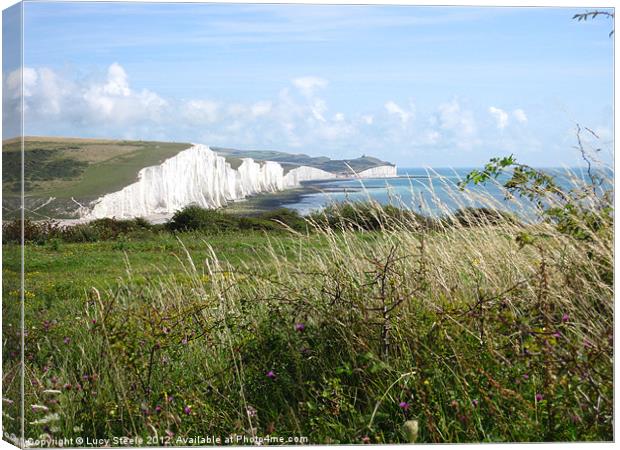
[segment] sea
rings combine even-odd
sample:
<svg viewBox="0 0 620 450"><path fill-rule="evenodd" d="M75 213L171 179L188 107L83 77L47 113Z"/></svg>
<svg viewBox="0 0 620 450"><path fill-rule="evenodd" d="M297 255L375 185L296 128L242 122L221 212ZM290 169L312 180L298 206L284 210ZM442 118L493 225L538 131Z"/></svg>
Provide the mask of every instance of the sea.
<svg viewBox="0 0 620 450"><path fill-rule="evenodd" d="M343 179L307 182L303 184L305 189L300 195L289 202L285 201L282 206L296 210L304 215L321 209L333 203L364 201L370 200L385 205L389 204L433 216L438 216L466 207L488 207L515 212L523 216L531 216L536 214L536 208L529 200L511 195L501 186L502 178L498 181L493 180L482 185L470 186L463 190L458 185L474 168L459 168L455 169L441 168L397 168L398 177L386 178L356 179ZM550 168L540 169L554 176L557 184L566 190L581 182L585 182L589 179L586 167L575 168ZM607 187L613 186L613 173L608 169L603 173Z"/></svg>

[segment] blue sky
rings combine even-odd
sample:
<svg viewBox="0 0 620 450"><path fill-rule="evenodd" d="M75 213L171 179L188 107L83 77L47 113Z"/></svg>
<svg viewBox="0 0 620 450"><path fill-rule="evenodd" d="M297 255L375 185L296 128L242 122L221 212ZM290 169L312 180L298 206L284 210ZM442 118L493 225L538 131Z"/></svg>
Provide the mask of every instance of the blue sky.
<svg viewBox="0 0 620 450"><path fill-rule="evenodd" d="M608 160L613 142L613 39L607 37L614 24L605 18L580 23L570 19L583 9L555 8L504 8L381 6L47 3L25 3L24 81L26 134L176 140L242 148L271 149L350 158L366 152L405 166L475 166L496 155L514 153L522 161L538 165L573 165L577 160L574 131L576 122L593 129L600 138L591 144L603 148ZM5 83L11 70L4 66Z"/></svg>

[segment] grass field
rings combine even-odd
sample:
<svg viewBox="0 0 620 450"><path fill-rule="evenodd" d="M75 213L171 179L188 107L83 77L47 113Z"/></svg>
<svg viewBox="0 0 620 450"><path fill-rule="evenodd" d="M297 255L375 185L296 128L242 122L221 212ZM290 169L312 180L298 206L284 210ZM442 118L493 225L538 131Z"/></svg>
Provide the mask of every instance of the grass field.
<svg viewBox="0 0 620 450"><path fill-rule="evenodd" d="M43 245L27 244L25 281L27 382L26 413L27 437L128 436L159 444L188 445L192 436L307 438L309 443L441 442L611 440L613 302L609 234L603 233L590 242L577 241L544 224L526 227L508 223L423 232L404 225L375 231L324 231L307 234L251 231L243 233L138 233L103 242L71 244L52 239ZM19 246L3 246L4 350L5 422L8 430L16 431L18 411L14 348L19 335L17 317L10 307L18 296ZM525 231L540 238L530 246L514 238Z"/></svg>

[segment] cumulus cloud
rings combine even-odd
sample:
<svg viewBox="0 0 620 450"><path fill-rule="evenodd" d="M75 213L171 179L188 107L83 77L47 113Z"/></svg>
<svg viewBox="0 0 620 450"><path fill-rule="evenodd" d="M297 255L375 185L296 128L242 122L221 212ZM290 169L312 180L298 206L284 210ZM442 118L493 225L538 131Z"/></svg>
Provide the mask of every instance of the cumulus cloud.
<svg viewBox="0 0 620 450"><path fill-rule="evenodd" d="M183 108L186 119L195 124L206 123L213 123L218 121L220 105L216 102L208 100L191 100L186 103L184 108Z"/></svg>
<svg viewBox="0 0 620 450"><path fill-rule="evenodd" d="M70 126L88 128L98 126L101 130L122 129L128 132L134 126L143 128L145 123L159 121L168 104L165 100L155 93L145 89L137 91L130 88L128 76L121 65L114 63L109 66L105 76L95 81L78 81L67 78L48 68L24 68L24 108L27 115L26 126L34 126L44 124L45 132L64 129ZM19 78L22 74L9 75L5 81L5 89L19 89Z"/></svg>
<svg viewBox="0 0 620 450"><path fill-rule="evenodd" d="M476 125L471 111L463 109L458 101L455 99L450 102L441 104L438 109L438 114L439 124L442 129L456 132L460 135L473 135L476 131Z"/></svg>
<svg viewBox="0 0 620 450"><path fill-rule="evenodd" d="M528 121L527 115L523 109L515 109L513 112L513 117L519 122L524 123Z"/></svg>
<svg viewBox="0 0 620 450"><path fill-rule="evenodd" d="M488 110L490 114L494 117L498 129L503 130L507 126L508 122L508 113L501 109L491 106Z"/></svg>
<svg viewBox="0 0 620 450"><path fill-rule="evenodd" d="M347 157L395 148L410 152L436 150L452 152L462 149L469 150L484 143L488 145L521 139L521 132L500 133L510 122L525 123L528 117L522 109L510 109L510 113L496 107L478 110L480 123L471 107L455 99L418 112L412 102L405 105L389 99L362 113L341 109L342 105L330 105L320 90L328 85L328 81L318 77L303 77L294 79L273 98L230 102L223 98L211 97L183 99L164 98L150 90L136 88L126 70L119 63L113 63L102 73L79 79L47 68L24 68L24 72L9 73L3 80L5 89L4 102L6 110L17 108L22 76L29 134L50 134L192 141L213 145L247 148L302 149L309 152L319 147L323 153Z"/></svg>
<svg viewBox="0 0 620 450"><path fill-rule="evenodd" d="M390 100L390 101L386 102L384 106L388 113L394 115L398 116L403 124L407 123L413 116L413 112L407 111L401 107L395 102Z"/></svg>
<svg viewBox="0 0 620 450"><path fill-rule="evenodd" d="M293 79L293 84L299 89L302 94L309 97L313 96L315 92L319 89L325 88L328 84L328 81L322 78L313 76L306 76Z"/></svg>
<svg viewBox="0 0 620 450"><path fill-rule="evenodd" d="M361 118L362 122L366 124L367 125L372 125L374 122L374 116L369 114L365 115L362 115Z"/></svg>

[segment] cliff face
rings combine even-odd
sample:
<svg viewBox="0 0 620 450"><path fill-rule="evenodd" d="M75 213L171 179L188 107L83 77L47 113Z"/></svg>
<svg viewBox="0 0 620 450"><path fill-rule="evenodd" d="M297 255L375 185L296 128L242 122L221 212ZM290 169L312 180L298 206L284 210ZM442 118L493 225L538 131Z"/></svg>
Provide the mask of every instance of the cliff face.
<svg viewBox="0 0 620 450"><path fill-rule="evenodd" d="M361 178L376 178L397 177L397 166L383 165L385 166L379 166L368 169L357 173L357 176Z"/></svg>
<svg viewBox="0 0 620 450"><path fill-rule="evenodd" d="M195 145L157 166L147 167L139 172L138 181L118 191L104 196L95 201L90 212L84 216L88 219L108 217L126 218L151 216L157 214L169 214L190 204L195 204L208 208L218 208L224 206L229 202L262 192L273 192L297 186L303 181L338 178L342 176L316 168L304 166L296 167L284 175L284 169L279 163L268 161L259 163L251 158L243 158L241 165L237 169L233 169L223 156L220 156L205 145ZM362 178L396 176L396 168L392 166L380 166L360 172L358 176Z"/></svg>

